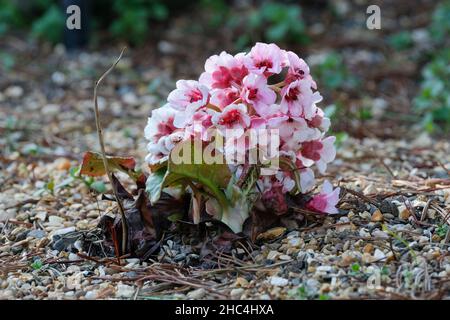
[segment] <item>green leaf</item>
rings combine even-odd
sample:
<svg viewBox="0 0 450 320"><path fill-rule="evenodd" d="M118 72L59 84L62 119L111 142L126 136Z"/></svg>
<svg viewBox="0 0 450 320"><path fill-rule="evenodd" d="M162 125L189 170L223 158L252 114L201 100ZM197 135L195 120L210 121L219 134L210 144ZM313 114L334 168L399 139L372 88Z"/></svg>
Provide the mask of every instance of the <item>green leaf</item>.
<svg viewBox="0 0 450 320"><path fill-rule="evenodd" d="M359 272L360 270L360 265L357 263L353 263L355 264L352 264L351 268L353 272Z"/></svg>
<svg viewBox="0 0 450 320"><path fill-rule="evenodd" d="M194 181L201 184L205 188L218 200L222 207L227 207L229 202L221 188L223 189L227 186L231 176L228 166L222 157L222 163L213 163L209 164L205 163L203 156L203 150L202 146L192 142L192 140L186 140L186 141L179 143L171 152L168 163L168 174L165 179L164 186L170 185L181 180L187 179L189 181ZM199 163L195 163L195 156L201 156ZM185 155L185 151L190 153ZM173 162L176 158L177 162Z"/></svg>
<svg viewBox="0 0 450 320"><path fill-rule="evenodd" d="M34 270L38 270L42 268L43 264L41 260L39 259L35 260L31 265L31 266Z"/></svg>
<svg viewBox="0 0 450 320"><path fill-rule="evenodd" d="M160 198L162 190L164 186L164 181L166 177L167 173L167 167L163 167L150 174L146 181L146 192L148 193L150 201L153 205Z"/></svg>
<svg viewBox="0 0 450 320"><path fill-rule="evenodd" d="M242 191L242 190L235 185L231 185L227 190L227 198L231 204L226 207L222 207L222 214L220 220L228 226L233 232L237 233L242 232L243 226L244 223L249 216L250 208L249 202L247 197Z"/></svg>
<svg viewBox="0 0 450 320"><path fill-rule="evenodd" d="M46 189L52 193L54 193L55 188L55 184L53 179L49 181L45 186Z"/></svg>
<svg viewBox="0 0 450 320"><path fill-rule="evenodd" d="M49 41L53 43L59 42L62 38L63 32L65 25L65 17L61 10L59 9L57 5L51 5L47 10L44 15L37 20L33 22L32 29L32 35L37 38L41 38Z"/></svg>

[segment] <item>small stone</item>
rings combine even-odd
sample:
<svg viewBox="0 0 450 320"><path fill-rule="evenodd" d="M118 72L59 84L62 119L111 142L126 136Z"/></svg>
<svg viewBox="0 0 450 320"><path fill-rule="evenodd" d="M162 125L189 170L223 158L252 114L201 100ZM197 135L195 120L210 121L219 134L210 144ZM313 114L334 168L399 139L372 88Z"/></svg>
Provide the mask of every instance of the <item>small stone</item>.
<svg viewBox="0 0 450 320"><path fill-rule="evenodd" d="M49 225L56 226L54 225L58 226L62 224L63 224L64 220L64 219L58 216L52 215L53 216L49 216L48 221L49 219Z"/></svg>
<svg viewBox="0 0 450 320"><path fill-rule="evenodd" d="M288 284L288 280L284 278L276 276L272 276L270 282L271 285L276 286L286 286Z"/></svg>
<svg viewBox="0 0 450 320"><path fill-rule="evenodd" d="M389 237L387 233L383 231L379 230L376 230L372 232L372 236L375 237L379 238L388 239Z"/></svg>
<svg viewBox="0 0 450 320"><path fill-rule="evenodd" d="M27 236L30 237L32 237L38 239L44 238L46 236L46 232L44 230L38 229L34 229L29 232Z"/></svg>
<svg viewBox="0 0 450 320"><path fill-rule="evenodd" d="M361 229L359 232L360 237L366 238L370 238L371 237L370 233L366 230L365 229Z"/></svg>
<svg viewBox="0 0 450 320"><path fill-rule="evenodd" d="M383 215L379 209L378 209L372 214L371 221L374 222L379 222L383 221Z"/></svg>
<svg viewBox="0 0 450 320"><path fill-rule="evenodd" d="M56 169L58 170L65 171L70 169L71 165L69 160L65 158L60 158L55 161Z"/></svg>
<svg viewBox="0 0 450 320"><path fill-rule="evenodd" d="M360 212L359 216L364 219L367 220L371 220L372 217L370 213L366 211L365 211L361 213Z"/></svg>
<svg viewBox="0 0 450 320"><path fill-rule="evenodd" d="M57 71L52 74L51 78L54 83L58 85L63 85L65 83L66 79L65 75L61 72Z"/></svg>
<svg viewBox="0 0 450 320"><path fill-rule="evenodd" d="M316 270L317 272L321 272L326 273L331 271L332 270L332 266L318 266Z"/></svg>
<svg viewBox="0 0 450 320"><path fill-rule="evenodd" d="M5 90L5 94L7 97L14 98L18 98L22 96L24 92L23 88L19 86L10 86Z"/></svg>
<svg viewBox="0 0 450 320"><path fill-rule="evenodd" d="M381 260L386 258L386 256L383 251L382 251L378 249L376 249L374 253L374 258L377 260Z"/></svg>
<svg viewBox="0 0 450 320"><path fill-rule="evenodd" d="M71 261L75 261L80 259L77 254L73 253L70 253L68 257L69 260Z"/></svg>
<svg viewBox="0 0 450 320"><path fill-rule="evenodd" d="M173 43L163 40L161 41L159 41L157 46L159 51L164 54L171 54L176 52L176 47Z"/></svg>
<svg viewBox="0 0 450 320"><path fill-rule="evenodd" d="M134 295L135 291L134 287L120 283L117 286L116 297L121 298L130 298Z"/></svg>
<svg viewBox="0 0 450 320"><path fill-rule="evenodd" d="M433 234L432 239L433 242L440 242L442 240L440 236L436 234Z"/></svg>
<svg viewBox="0 0 450 320"><path fill-rule="evenodd" d="M374 250L374 246L372 244L368 243L368 244L364 246L363 251L364 253L368 253L371 254Z"/></svg>
<svg viewBox="0 0 450 320"><path fill-rule="evenodd" d="M288 244L292 247L296 247L296 248L301 246L301 239L299 238L291 238L290 240L289 238Z"/></svg>
<svg viewBox="0 0 450 320"><path fill-rule="evenodd" d="M188 298L193 299L202 299L206 294L206 293L205 289L201 288L194 290L189 292L187 295Z"/></svg>
<svg viewBox="0 0 450 320"><path fill-rule="evenodd" d="M42 108L42 112L47 115L52 115L54 116L61 112L61 108L60 105L56 104L47 104Z"/></svg>
<svg viewBox="0 0 450 320"><path fill-rule="evenodd" d="M364 253L362 256L361 261L364 263L371 263L375 261L376 260L372 255L368 253Z"/></svg>
<svg viewBox="0 0 450 320"><path fill-rule="evenodd" d="M88 291L87 293L86 291L85 298L85 299L89 300L93 300L97 298L97 293L94 291Z"/></svg>
<svg viewBox="0 0 450 320"><path fill-rule="evenodd" d="M47 216L47 213L45 211L42 211L38 212L35 216L35 218L41 220L41 221L45 221Z"/></svg>
<svg viewBox="0 0 450 320"><path fill-rule="evenodd" d="M243 294L246 291L242 288L235 288L231 290L230 294L231 298L237 300L235 299L240 299Z"/></svg>
<svg viewBox="0 0 450 320"><path fill-rule="evenodd" d="M275 261L277 257L280 253L277 251L272 250L272 251L269 252L267 256L267 259L270 260Z"/></svg>
<svg viewBox="0 0 450 320"><path fill-rule="evenodd" d="M17 214L16 216L16 220L20 221L24 221L28 219L29 218L29 214L25 212L23 213Z"/></svg>
<svg viewBox="0 0 450 320"><path fill-rule="evenodd" d="M74 231L77 229L74 227L68 227L66 228L59 229L55 231L54 231L52 235L54 236L59 235L63 235Z"/></svg>
<svg viewBox="0 0 450 320"><path fill-rule="evenodd" d="M91 212L90 210L86 216L88 218L95 219L99 216L99 212L96 210L91 210Z"/></svg>
<svg viewBox="0 0 450 320"><path fill-rule="evenodd" d="M419 243L422 244L428 243L430 240L428 237L424 236L420 236L418 240Z"/></svg>
<svg viewBox="0 0 450 320"><path fill-rule="evenodd" d="M285 254L279 256L280 261L281 260L286 261L292 260L292 258L288 255L283 255Z"/></svg>
<svg viewBox="0 0 450 320"><path fill-rule="evenodd" d="M373 194L377 193L377 189L375 188L373 184L369 184L363 191L363 192L365 195L369 194Z"/></svg>
<svg viewBox="0 0 450 320"><path fill-rule="evenodd" d="M235 286L238 287L247 287L249 284L247 280L245 278L241 277L237 277L236 281L235 282Z"/></svg>
<svg viewBox="0 0 450 320"><path fill-rule="evenodd" d="M389 213L385 213L384 215L383 213L384 218L388 220L394 219L394 215L393 215Z"/></svg>
<svg viewBox="0 0 450 320"><path fill-rule="evenodd" d="M399 218L407 221L410 216L410 212L405 205L400 205L398 208L399 214Z"/></svg>
<svg viewBox="0 0 450 320"><path fill-rule="evenodd" d="M432 209L428 209L427 215L428 219L434 220L435 218L436 220L436 210Z"/></svg>
<svg viewBox="0 0 450 320"><path fill-rule="evenodd" d="M175 256L173 259L175 262L180 262L185 260L186 258L186 254L184 253L180 253L176 255Z"/></svg>

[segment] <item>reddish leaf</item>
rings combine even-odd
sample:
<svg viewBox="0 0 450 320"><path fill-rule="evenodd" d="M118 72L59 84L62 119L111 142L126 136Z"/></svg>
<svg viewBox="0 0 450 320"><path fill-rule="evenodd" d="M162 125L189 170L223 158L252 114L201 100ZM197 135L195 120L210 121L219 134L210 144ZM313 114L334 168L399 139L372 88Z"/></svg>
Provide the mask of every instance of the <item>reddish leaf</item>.
<svg viewBox="0 0 450 320"><path fill-rule="evenodd" d="M101 176L107 173L106 172L103 163L102 154L90 151L85 153L83 159L80 173L90 176ZM140 176L134 171L136 164L134 158L130 157L123 157L107 156L108 166L111 171L121 171L126 173L136 180Z"/></svg>

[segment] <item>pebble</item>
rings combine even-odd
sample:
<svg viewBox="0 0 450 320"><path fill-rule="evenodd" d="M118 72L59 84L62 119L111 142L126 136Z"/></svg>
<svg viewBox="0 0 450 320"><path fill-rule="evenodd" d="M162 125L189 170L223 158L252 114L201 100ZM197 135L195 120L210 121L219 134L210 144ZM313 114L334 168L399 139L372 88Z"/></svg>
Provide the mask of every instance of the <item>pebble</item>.
<svg viewBox="0 0 450 320"><path fill-rule="evenodd" d="M360 237L367 238L371 237L370 233L366 230L365 229L361 229L359 232Z"/></svg>
<svg viewBox="0 0 450 320"><path fill-rule="evenodd" d="M387 233L383 231L379 230L376 230L372 232L372 236L375 237L379 238L388 239L389 237Z"/></svg>
<svg viewBox="0 0 450 320"><path fill-rule="evenodd" d="M359 216L363 219L367 220L371 220L372 216L371 215L368 211L365 211L359 214Z"/></svg>
<svg viewBox="0 0 450 320"><path fill-rule="evenodd" d="M135 290L133 286L126 285L121 283L120 282L117 286L116 297L119 298L130 298L135 294Z"/></svg>
<svg viewBox="0 0 450 320"><path fill-rule="evenodd" d="M246 287L250 284L249 283L246 279L242 277L238 277L235 282L235 286L238 287Z"/></svg>
<svg viewBox="0 0 450 320"><path fill-rule="evenodd" d="M272 276L270 280L270 284L274 286L280 286L282 287L287 285L288 284L288 280L284 278L276 276Z"/></svg>
<svg viewBox="0 0 450 320"><path fill-rule="evenodd" d="M73 253L70 253L68 257L69 260L71 261L75 261L80 259L80 258L77 254Z"/></svg>
<svg viewBox="0 0 450 320"><path fill-rule="evenodd" d="M5 93L6 96L12 98L18 98L22 96L24 92L23 88L19 86L11 86L7 88L4 93Z"/></svg>
<svg viewBox="0 0 450 320"><path fill-rule="evenodd" d="M429 237L424 236L420 236L418 240L419 243L424 244L430 242L430 241Z"/></svg>
<svg viewBox="0 0 450 320"><path fill-rule="evenodd" d="M94 291L88 291L87 293L86 291L85 298L85 299L90 300L95 300L97 297L97 293Z"/></svg>
<svg viewBox="0 0 450 320"><path fill-rule="evenodd" d="M46 232L44 230L38 229L34 229L29 232L27 236L30 237L32 237L38 239L44 238L46 236Z"/></svg>
<svg viewBox="0 0 450 320"><path fill-rule="evenodd" d="M365 245L363 249L364 254L365 253L369 253L370 254L374 251L374 247L373 245L369 243L370 244Z"/></svg>
<svg viewBox="0 0 450 320"><path fill-rule="evenodd" d="M379 222L383 221L383 215L379 209L378 209L372 214L371 221L374 222Z"/></svg>
<svg viewBox="0 0 450 320"><path fill-rule="evenodd" d="M58 226L62 225L65 220L61 217L53 215L48 217L48 225L51 226Z"/></svg>
<svg viewBox="0 0 450 320"><path fill-rule="evenodd" d="M35 218L41 220L41 221L45 221L47 216L47 213L45 211L42 211L38 212L36 215L35 213Z"/></svg>
<svg viewBox="0 0 450 320"><path fill-rule="evenodd" d="M410 216L410 212L406 206L404 205L400 205L398 208L399 214L399 218L407 221Z"/></svg>
<svg viewBox="0 0 450 320"><path fill-rule="evenodd" d="M278 255L279 255L281 254L277 251L276 251L273 250L269 252L267 256L267 259L270 260L275 261Z"/></svg>
<svg viewBox="0 0 450 320"><path fill-rule="evenodd" d="M386 256L384 252L378 249L375 249L374 255L373 255L376 260L381 260L386 258Z"/></svg>
<svg viewBox="0 0 450 320"><path fill-rule="evenodd" d="M235 288L231 290L230 295L232 299L237 300L235 299L240 299L243 294L244 294L245 290L242 288Z"/></svg>
<svg viewBox="0 0 450 320"><path fill-rule="evenodd" d="M296 248L300 247L302 242L300 238L295 238L297 237L289 239L288 244L292 247L296 247Z"/></svg>
<svg viewBox="0 0 450 320"><path fill-rule="evenodd" d="M52 232L52 236L61 235L63 235L74 231L77 229L74 227L68 227L66 228L58 229Z"/></svg>
<svg viewBox="0 0 450 320"><path fill-rule="evenodd" d="M202 299L206 294L206 293L205 289L201 288L194 290L187 293L187 296L188 298L197 300L198 299Z"/></svg>

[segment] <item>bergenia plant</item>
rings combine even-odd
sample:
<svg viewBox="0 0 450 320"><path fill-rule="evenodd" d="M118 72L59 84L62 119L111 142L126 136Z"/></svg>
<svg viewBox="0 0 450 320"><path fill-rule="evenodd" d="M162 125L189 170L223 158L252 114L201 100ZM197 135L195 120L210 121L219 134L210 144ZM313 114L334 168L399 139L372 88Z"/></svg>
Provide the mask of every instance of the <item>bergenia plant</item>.
<svg viewBox="0 0 450 320"><path fill-rule="evenodd" d="M257 43L249 52L233 55L223 52L207 59L204 71L197 80L179 80L176 84L176 89L169 94L166 105L152 111L145 130L145 137L148 141L146 161L152 171L146 182L146 188L151 203L156 204L164 192L176 196L182 194L191 196L189 215L195 224L209 219L223 221L233 232L242 232L245 221L255 213L264 210L280 215L289 211L288 197L304 196L304 209L329 214L335 213L340 189L334 189L327 180L319 193L311 198L309 194L315 187L314 166L322 175L335 156L334 136L325 136L331 122L317 105L322 99L306 62L293 52L283 50L274 44Z"/></svg>

